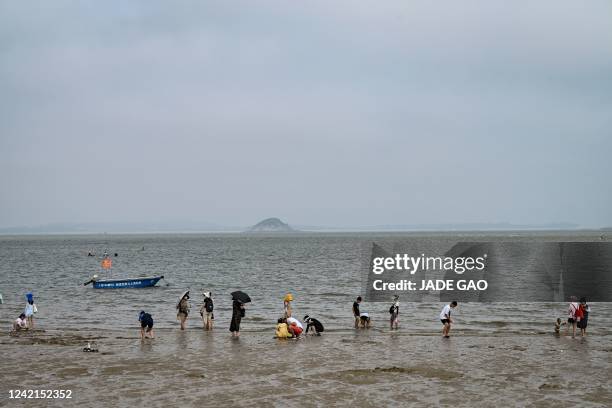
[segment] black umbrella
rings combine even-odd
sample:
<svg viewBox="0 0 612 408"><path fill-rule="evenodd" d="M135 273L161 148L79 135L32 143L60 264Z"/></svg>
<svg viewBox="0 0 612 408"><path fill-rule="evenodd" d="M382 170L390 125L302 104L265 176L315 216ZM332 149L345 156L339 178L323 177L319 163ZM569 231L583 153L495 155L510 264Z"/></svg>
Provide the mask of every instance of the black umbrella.
<svg viewBox="0 0 612 408"><path fill-rule="evenodd" d="M245 293L241 291L236 291L231 293L232 299L244 304L244 303L248 303L252 301L251 300L249 296Z"/></svg>

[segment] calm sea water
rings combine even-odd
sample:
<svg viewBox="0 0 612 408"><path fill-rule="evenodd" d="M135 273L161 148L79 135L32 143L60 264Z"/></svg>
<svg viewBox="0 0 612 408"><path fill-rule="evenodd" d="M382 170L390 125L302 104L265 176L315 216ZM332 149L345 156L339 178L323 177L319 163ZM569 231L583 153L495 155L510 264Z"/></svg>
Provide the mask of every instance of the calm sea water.
<svg viewBox="0 0 612 408"><path fill-rule="evenodd" d="M285 403L324 405L337 400L362 405L401 402L403 393L413 393L413 401L431 404L450 402L460 405L482 398L492 405L517 401L572 401L600 406L612 401L609 381L612 313L611 304L592 304L588 340L573 340L551 336L553 320L565 316L565 303L473 303L460 305L455 315L455 337L445 343L439 339L439 303L402 303L399 332L389 332L387 303L363 303L362 310L371 313L374 329L356 332L352 327L351 303L361 291L361 244L390 234L306 234L270 235L219 234L185 235L109 235L0 237L0 289L5 301L0 307L4 382L0 389L3 399L11 387L74 388L75 402L92 406L103 393L117 404L145 403L162 406L178 398L192 405L246 404L250 402L284 405L276 396L284 391ZM294 295L294 316L309 314L324 322L327 331L321 338L282 342L272 339L276 319L282 314L282 298L287 292ZM107 276L99 267L102 252L116 253L110 277L165 275L158 287L143 289L97 290L82 284L94 274ZM405 234L425 240L441 236L470 240L512 240L537 239L575 241L600 239L600 233L563 233L471 234ZM42 331L18 337L8 337L10 323L25 306L25 292L33 292L39 311L35 322ZM251 296L240 340L230 340L228 330L231 313L230 291L243 290ZM198 311L204 290L214 292L216 327L212 333L202 332ZM191 289L192 309L187 331L179 332L175 306L180 293ZM143 308L155 318L157 339L143 343L138 339L138 313ZM590 377L581 393L566 389L574 371ZM80 351L89 338L97 341L101 351L95 359ZM94 377L99 381L97 391L87 388ZM493 395L487 387L500 388ZM91 249L99 256L86 256Z"/></svg>

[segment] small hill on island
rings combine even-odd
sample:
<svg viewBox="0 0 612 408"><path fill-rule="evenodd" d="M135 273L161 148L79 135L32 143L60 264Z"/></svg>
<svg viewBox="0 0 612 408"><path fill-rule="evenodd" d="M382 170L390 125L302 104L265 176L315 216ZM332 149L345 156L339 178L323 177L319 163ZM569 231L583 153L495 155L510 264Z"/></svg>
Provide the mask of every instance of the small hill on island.
<svg viewBox="0 0 612 408"><path fill-rule="evenodd" d="M246 232L251 232L256 233L263 232L267 233L272 232L293 232L297 231L290 227L287 223L283 223L280 219L276 218L269 218L264 220L249 228Z"/></svg>

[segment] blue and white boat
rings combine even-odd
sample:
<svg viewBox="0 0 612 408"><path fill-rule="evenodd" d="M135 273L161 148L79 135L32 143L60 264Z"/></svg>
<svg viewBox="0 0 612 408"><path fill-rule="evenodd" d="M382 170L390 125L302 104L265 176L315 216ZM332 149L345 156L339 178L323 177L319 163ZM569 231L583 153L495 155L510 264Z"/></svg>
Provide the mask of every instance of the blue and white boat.
<svg viewBox="0 0 612 408"><path fill-rule="evenodd" d="M109 289L132 288L142 288L155 286L159 280L164 279L164 276L145 277L118 279L98 279L98 275L94 275L89 281L84 283L85 286L92 283L95 289ZM101 264L102 270L110 270L112 267L112 261L105 251L104 257Z"/></svg>
<svg viewBox="0 0 612 408"><path fill-rule="evenodd" d="M164 279L164 276L150 277L132 278L126 279L115 279L101 280L93 279L90 281L95 289L109 289L132 288L142 288L155 286L159 280Z"/></svg>

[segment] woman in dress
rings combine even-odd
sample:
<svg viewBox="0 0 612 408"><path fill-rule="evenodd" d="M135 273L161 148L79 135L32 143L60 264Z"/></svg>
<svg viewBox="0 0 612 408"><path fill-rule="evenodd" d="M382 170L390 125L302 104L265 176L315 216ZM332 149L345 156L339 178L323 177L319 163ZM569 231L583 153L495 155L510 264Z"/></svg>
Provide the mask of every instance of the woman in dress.
<svg viewBox="0 0 612 408"><path fill-rule="evenodd" d="M229 329L232 334L232 337L239 337L240 333L240 328L241 318L244 317L245 310L244 308L244 304L236 300L233 300L232 313L231 323Z"/></svg>

